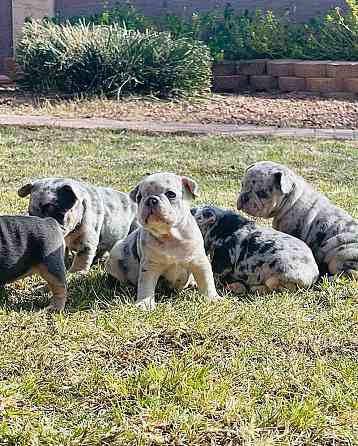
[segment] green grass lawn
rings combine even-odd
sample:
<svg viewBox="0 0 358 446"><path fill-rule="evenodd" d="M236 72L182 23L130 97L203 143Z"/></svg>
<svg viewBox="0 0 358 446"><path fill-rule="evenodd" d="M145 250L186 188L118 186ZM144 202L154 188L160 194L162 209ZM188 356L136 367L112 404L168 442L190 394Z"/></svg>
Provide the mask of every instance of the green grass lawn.
<svg viewBox="0 0 358 446"><path fill-rule="evenodd" d="M218 303L209 303L196 292L188 291L165 298L151 314L138 310L130 302L134 292L111 284L99 264L84 278L72 277L69 281L70 302L64 314L49 314L40 309L48 299L35 289L41 282L36 278L29 278L6 287L0 295L0 445L242 445L358 445L358 341L357 284L343 281L323 282L312 291L241 297L230 295ZM145 172L168 170L192 176L199 181L202 192L199 202L234 207L244 167L257 160L268 159L288 164L358 219L358 142L204 137L143 136L126 133L37 129L0 129L0 213L24 212L28 202L17 197L16 190L25 181L39 177L68 176L128 191Z"/></svg>

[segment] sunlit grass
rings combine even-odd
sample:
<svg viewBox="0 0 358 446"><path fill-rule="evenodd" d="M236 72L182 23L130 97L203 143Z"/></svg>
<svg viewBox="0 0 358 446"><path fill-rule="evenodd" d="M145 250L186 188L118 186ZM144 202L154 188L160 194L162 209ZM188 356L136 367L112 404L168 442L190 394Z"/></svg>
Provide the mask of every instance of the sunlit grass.
<svg viewBox="0 0 358 446"><path fill-rule="evenodd" d="M0 293L0 445L230 445L353 445L358 443L358 343L357 283L342 280L331 283L324 281L312 290L239 298L229 294L218 304L207 303L197 292L187 291L171 296L157 296L161 302L151 314L138 310L131 304L134 290L121 288L109 279L99 264L84 278L72 277L69 282L70 301L65 313L52 315L38 309L45 305L48 298L35 289L41 280L33 277L8 286ZM202 193L198 201L233 207L245 167L256 160L269 159L288 164L357 218L358 214L358 145L354 142L186 137L150 137L124 133L25 129L0 129L0 209L2 213L25 212L27 202L17 197L16 190L25 181L39 177L68 176L128 191L145 172L172 170L198 179Z"/></svg>

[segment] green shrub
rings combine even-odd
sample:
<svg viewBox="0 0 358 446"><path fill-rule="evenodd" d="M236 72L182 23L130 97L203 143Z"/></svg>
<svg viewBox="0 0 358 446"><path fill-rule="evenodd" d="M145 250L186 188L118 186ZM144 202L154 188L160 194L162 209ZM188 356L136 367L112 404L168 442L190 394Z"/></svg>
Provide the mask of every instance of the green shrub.
<svg viewBox="0 0 358 446"><path fill-rule="evenodd" d="M356 0L346 0L348 7L348 11L345 15L338 7L325 16L324 21L315 29L310 30L308 53L311 58L322 59L351 60L358 60L358 6Z"/></svg>
<svg viewBox="0 0 358 446"><path fill-rule="evenodd" d="M296 23L290 19L289 15L277 16L271 11L264 13L258 9L255 13L244 12L238 15L228 3L223 10L216 8L208 12L194 13L190 18L186 19L170 14L155 18L147 18L132 6L117 7L111 10L105 10L100 14L88 17L72 17L68 19L72 23L92 23L98 25L105 25L118 24L127 28L137 30L167 31L175 38L184 38L204 42L209 48L215 62L223 59L232 60L258 58L287 58L320 59L330 58L348 60L358 60L358 8L356 0L346 0L348 7L348 12L344 13L338 8L331 11L324 17L318 17L307 23ZM57 24L65 19L57 16L54 20Z"/></svg>
<svg viewBox="0 0 358 446"><path fill-rule="evenodd" d="M173 15L167 15L161 22L161 29L167 30L173 35L178 37L183 36L205 42L210 49L212 55L215 61L225 59L230 60L250 58L254 55L250 46L250 30L251 18L248 13L241 15L236 14L231 6L227 5L224 10L216 9L198 14L194 14L188 21Z"/></svg>
<svg viewBox="0 0 358 446"><path fill-rule="evenodd" d="M123 28L116 24L99 26L82 23L57 25L47 21L33 21L24 25L23 36L17 49L17 59L24 72L22 87L26 89L67 93L102 93L110 95L118 95L131 93L154 94L160 96L170 96L191 95L209 88L211 76L211 59L209 50L202 44L186 38L173 39L169 34L149 31L143 33Z"/></svg>

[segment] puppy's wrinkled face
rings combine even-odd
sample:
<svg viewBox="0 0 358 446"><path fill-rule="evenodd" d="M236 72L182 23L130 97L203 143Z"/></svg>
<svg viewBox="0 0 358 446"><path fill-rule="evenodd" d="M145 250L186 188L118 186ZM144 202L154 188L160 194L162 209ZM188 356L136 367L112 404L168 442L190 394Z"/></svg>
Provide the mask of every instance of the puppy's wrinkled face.
<svg viewBox="0 0 358 446"><path fill-rule="evenodd" d="M191 212L195 219L198 225L204 238L208 231L216 222L218 218L217 212L214 207L208 206L204 206L200 207L191 209Z"/></svg>
<svg viewBox="0 0 358 446"><path fill-rule="evenodd" d="M58 183L44 180L40 180L23 186L18 190L18 194L22 197L26 196L30 194L30 198L28 210L29 215L37 216L42 218L51 217L57 220L65 235L71 232L81 220L83 211L72 185L62 182Z"/></svg>
<svg viewBox="0 0 358 446"><path fill-rule="evenodd" d="M248 168L242 182L241 191L238 197L237 204L238 210L243 210L248 214L256 217L269 218L274 217L276 213L280 208L287 195L290 193L294 185L293 181L284 167L278 164L269 162L259 162Z"/></svg>
<svg viewBox="0 0 358 446"><path fill-rule="evenodd" d="M195 181L186 177L182 177L172 173L156 173L146 177L130 192L130 196L138 205L138 219L140 224L155 235L166 234L170 232L170 228L177 226L183 221L190 212L189 204L192 198L197 195L197 185Z"/></svg>

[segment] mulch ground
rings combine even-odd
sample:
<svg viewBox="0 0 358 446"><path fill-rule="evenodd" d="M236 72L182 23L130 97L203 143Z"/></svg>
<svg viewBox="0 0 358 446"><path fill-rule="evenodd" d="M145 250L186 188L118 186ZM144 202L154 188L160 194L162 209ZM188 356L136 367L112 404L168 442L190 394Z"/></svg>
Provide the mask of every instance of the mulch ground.
<svg viewBox="0 0 358 446"><path fill-rule="evenodd" d="M17 92L1 91L0 96L0 114L48 115L71 118L92 117L97 117L121 120L177 122L196 123L249 124L262 126L358 129L358 100L348 99L325 98L306 94L269 94L265 93L257 94L225 95L214 94L190 100L175 100L165 101L154 98L130 97L119 100L111 100L104 98L61 98L57 97L25 95Z"/></svg>

